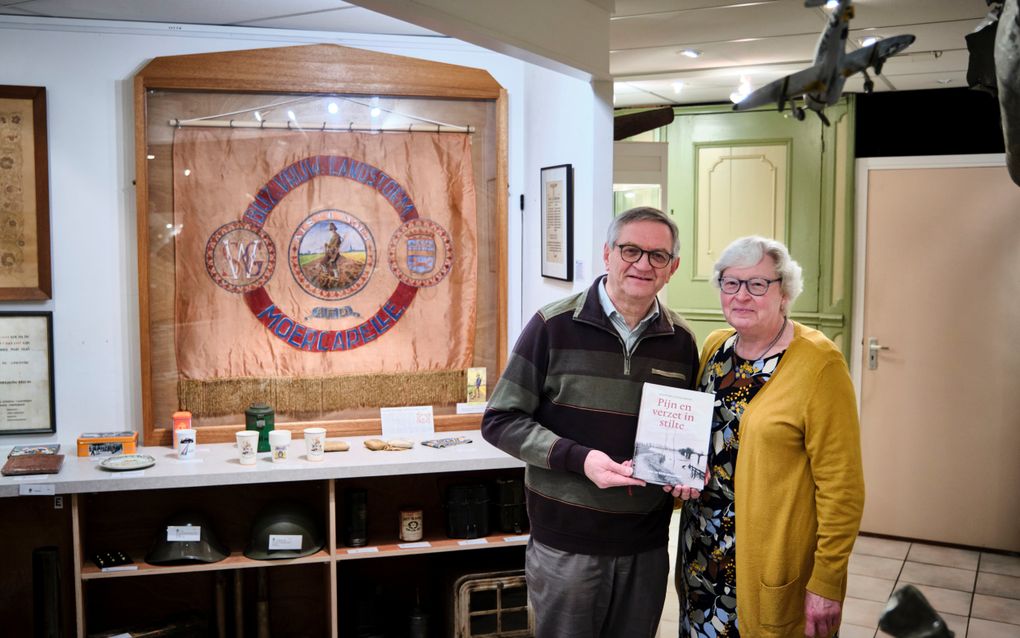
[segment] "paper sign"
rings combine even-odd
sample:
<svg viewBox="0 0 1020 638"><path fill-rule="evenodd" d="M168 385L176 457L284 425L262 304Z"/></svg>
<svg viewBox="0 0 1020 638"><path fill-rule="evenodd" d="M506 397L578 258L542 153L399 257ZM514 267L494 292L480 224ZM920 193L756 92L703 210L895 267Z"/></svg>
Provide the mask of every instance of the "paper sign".
<svg viewBox="0 0 1020 638"><path fill-rule="evenodd" d="M432 406L408 406L410 407L381 408L380 412L383 438L419 438L434 434L434 426Z"/></svg>
<svg viewBox="0 0 1020 638"><path fill-rule="evenodd" d="M487 539L483 538L474 539L462 540L457 543L461 546L476 545L483 545L488 544Z"/></svg>
<svg viewBox="0 0 1020 638"><path fill-rule="evenodd" d="M398 545L399 548L404 549L429 548L431 547L431 543L426 541L417 542L403 543Z"/></svg>
<svg viewBox="0 0 1020 638"><path fill-rule="evenodd" d="M101 572L115 572L130 571L134 571L138 570L138 565L119 565L121 566L116 566L101 568ZM122 634L125 635L130 637L130 634Z"/></svg>
<svg viewBox="0 0 1020 638"><path fill-rule="evenodd" d="M474 402L470 403L456 403L456 414L481 414L485 412L487 406L487 402Z"/></svg>
<svg viewBox="0 0 1020 638"><path fill-rule="evenodd" d="M19 485L19 496L40 495L51 496L55 494L55 486L51 484L34 485L30 484Z"/></svg>
<svg viewBox="0 0 1020 638"><path fill-rule="evenodd" d="M113 472L109 473L108 478L113 479L125 479L130 478L141 477L145 475L145 470L132 470L130 471L125 471Z"/></svg>
<svg viewBox="0 0 1020 638"><path fill-rule="evenodd" d="M378 547L365 547L363 548L346 549L348 554L356 554L375 553L379 552Z"/></svg>
<svg viewBox="0 0 1020 638"><path fill-rule="evenodd" d="M530 536L528 533L523 535L504 537L503 541L508 543L515 542L521 542L529 540Z"/></svg>
<svg viewBox="0 0 1020 638"><path fill-rule="evenodd" d="M302 550L302 536L290 534L269 534L268 550Z"/></svg>
<svg viewBox="0 0 1020 638"><path fill-rule="evenodd" d="M201 540L201 526L186 525L182 526L167 526L167 541L172 542L197 542Z"/></svg>

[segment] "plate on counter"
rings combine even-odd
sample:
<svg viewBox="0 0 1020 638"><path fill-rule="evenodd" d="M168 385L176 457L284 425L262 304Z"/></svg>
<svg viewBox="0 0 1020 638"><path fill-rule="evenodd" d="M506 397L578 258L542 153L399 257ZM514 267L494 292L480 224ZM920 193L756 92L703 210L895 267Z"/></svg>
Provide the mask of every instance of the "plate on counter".
<svg viewBox="0 0 1020 638"><path fill-rule="evenodd" d="M107 470L116 471L121 471L138 470L150 467L156 463L155 458L149 455L135 454L119 454L107 458L100 463L101 467Z"/></svg>

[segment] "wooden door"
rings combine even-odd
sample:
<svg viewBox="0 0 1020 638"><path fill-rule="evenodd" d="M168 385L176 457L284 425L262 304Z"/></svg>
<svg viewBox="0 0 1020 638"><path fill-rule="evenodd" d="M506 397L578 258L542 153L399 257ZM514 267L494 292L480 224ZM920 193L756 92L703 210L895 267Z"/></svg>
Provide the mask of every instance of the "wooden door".
<svg viewBox="0 0 1020 638"><path fill-rule="evenodd" d="M858 257L864 256L863 293L859 292L862 333L855 335L855 375L859 380L863 450L867 491L862 531L1020 552L1020 401L1020 346L1016 335L1020 327L1020 189L1011 182L999 156L991 156L998 166L936 166L943 162L924 158L886 160L863 160L858 163ZM870 339L884 349L876 350L876 367L869 366Z"/></svg>

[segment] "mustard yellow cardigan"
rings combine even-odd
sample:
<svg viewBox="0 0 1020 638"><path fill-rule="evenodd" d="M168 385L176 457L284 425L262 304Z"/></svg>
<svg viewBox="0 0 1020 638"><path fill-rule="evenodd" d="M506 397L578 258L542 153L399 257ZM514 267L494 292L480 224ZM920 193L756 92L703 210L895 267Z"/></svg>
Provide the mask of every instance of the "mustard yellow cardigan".
<svg viewBox="0 0 1020 638"><path fill-rule="evenodd" d="M864 487L858 420L854 390L844 358L834 344L820 332L794 322L794 337L770 380L760 389L741 417L735 480L737 615L740 634L753 637L803 636L805 590L839 602L845 598L848 560L859 528L864 499ZM702 374L706 363L733 332L732 328L714 332L707 338L701 360Z"/></svg>

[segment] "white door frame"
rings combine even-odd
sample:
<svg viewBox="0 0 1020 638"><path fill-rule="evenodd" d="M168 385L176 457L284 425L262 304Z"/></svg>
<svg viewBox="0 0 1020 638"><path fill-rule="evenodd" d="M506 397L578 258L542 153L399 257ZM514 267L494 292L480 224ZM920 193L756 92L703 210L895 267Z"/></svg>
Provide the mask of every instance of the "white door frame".
<svg viewBox="0 0 1020 638"><path fill-rule="evenodd" d="M862 382L862 362L864 346L864 295L867 248L866 242L869 171L902 169L1005 166L1005 154L998 154L949 155L937 156L911 156L856 159L855 167L855 227L853 303L851 325L851 351L850 370L857 397L858 414L861 412Z"/></svg>

